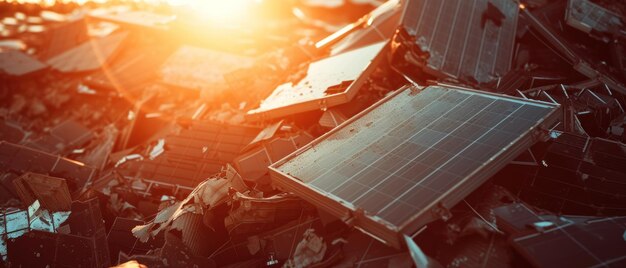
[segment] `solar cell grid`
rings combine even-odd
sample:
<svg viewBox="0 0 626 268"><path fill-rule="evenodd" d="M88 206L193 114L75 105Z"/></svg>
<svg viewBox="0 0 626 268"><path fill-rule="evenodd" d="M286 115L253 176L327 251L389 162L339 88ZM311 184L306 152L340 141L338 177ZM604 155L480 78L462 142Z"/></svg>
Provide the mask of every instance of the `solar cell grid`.
<svg viewBox="0 0 626 268"><path fill-rule="evenodd" d="M307 149L276 164L272 168L292 178L303 182L311 188L351 209L361 208L371 216L376 216L387 224L401 228L417 215L428 209L454 189L474 176L476 171L488 166L533 128L542 123L547 116L553 114L556 107L551 105L480 93L473 91L431 86L414 96L407 91L399 93L340 128L322 137Z"/></svg>
<svg viewBox="0 0 626 268"><path fill-rule="evenodd" d="M518 8L516 2L509 0L416 0L408 2L402 21L403 25L409 34L415 37L417 45L429 55L426 69L434 70L437 75L441 74L461 79L482 82L488 82L505 73L510 69L513 52L518 13Z"/></svg>

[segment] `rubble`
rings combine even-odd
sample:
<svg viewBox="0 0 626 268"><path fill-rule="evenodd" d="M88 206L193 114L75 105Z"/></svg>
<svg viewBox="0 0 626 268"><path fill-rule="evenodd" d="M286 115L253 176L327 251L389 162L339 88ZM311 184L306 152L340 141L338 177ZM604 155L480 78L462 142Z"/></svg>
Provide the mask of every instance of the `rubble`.
<svg viewBox="0 0 626 268"><path fill-rule="evenodd" d="M176 229L187 229L177 225L180 224L184 225L184 219L178 220L179 218L188 213L202 214L205 209L212 209L226 200L229 190L232 189L240 191L244 191L246 187L241 178L232 167L228 166L226 170L223 178L220 177L209 179L200 184L191 192L187 198L159 212L153 222L133 228L133 234L139 238L143 243L148 240L150 235L154 236L163 230L171 226ZM183 234L187 231L194 231L192 230L182 230ZM193 237L185 237L190 240Z"/></svg>
<svg viewBox="0 0 626 268"><path fill-rule="evenodd" d="M435 0L344 1L324 0L134 1L0 1L0 267L472 267L621 266L625 261L624 236L626 229L626 44L626 5L621 1L591 0Z"/></svg>
<svg viewBox="0 0 626 268"><path fill-rule="evenodd" d="M94 136L91 130L88 129L77 122L72 120L68 120L57 125L49 130L49 134L40 139L28 143L29 147L41 150L50 153L59 153L63 152L65 154L72 150L79 148L91 140Z"/></svg>

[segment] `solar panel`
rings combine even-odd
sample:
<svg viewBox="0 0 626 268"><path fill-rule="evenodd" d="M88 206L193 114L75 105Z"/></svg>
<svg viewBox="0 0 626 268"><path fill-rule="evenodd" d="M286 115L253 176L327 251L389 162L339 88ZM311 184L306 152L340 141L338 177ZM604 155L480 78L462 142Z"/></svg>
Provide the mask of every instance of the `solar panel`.
<svg viewBox="0 0 626 268"><path fill-rule="evenodd" d="M137 178L188 187L193 187L206 178L221 171L223 166L232 161L238 156L243 148L253 140L255 136L261 129L250 126L238 126L209 121L194 121L189 127L173 133L165 137L165 152L152 160L148 159L141 161L130 161L116 169L127 178Z"/></svg>
<svg viewBox="0 0 626 268"><path fill-rule="evenodd" d="M232 89L225 78L225 75L236 70L253 67L254 59L225 52L184 45L171 55L163 64L160 71L160 75L162 80L166 85L174 87L201 91L201 95L208 98L220 94Z"/></svg>
<svg viewBox="0 0 626 268"><path fill-rule="evenodd" d="M273 165L270 169L275 184L327 209L338 217L352 216L356 226L392 245L399 246L402 240L398 237L399 232L410 234L437 217L433 212L444 211L463 198L536 141L539 128L546 128L558 119L558 105L463 89L443 86L430 86L417 93L419 89L415 87L401 89L294 153Z"/></svg>
<svg viewBox="0 0 626 268"><path fill-rule="evenodd" d="M366 25L360 25L352 32L344 37L331 47L331 55L335 55L344 52L367 45L387 40L387 39L391 38L399 25L402 13L402 6L399 0L392 0L386 2L370 12L367 16L368 18Z"/></svg>
<svg viewBox="0 0 626 268"><path fill-rule="evenodd" d="M62 157L58 155L54 155L16 144L9 143L4 141L0 141L0 174L16 173L20 175L27 172L45 174L66 179L70 190L74 193L79 193L83 186L91 182L96 176L97 171L94 167L87 166L82 163Z"/></svg>
<svg viewBox="0 0 626 268"><path fill-rule="evenodd" d="M534 205L559 214L590 215L624 215L626 211L626 186L623 181L626 176L626 145L618 142L569 133L561 133L553 130L553 140L543 153L542 160L546 165L542 165L532 168L525 168L518 171L511 167L505 173L512 173L520 177L515 179L520 182L524 182L519 193L520 197Z"/></svg>
<svg viewBox="0 0 626 268"><path fill-rule="evenodd" d="M552 267L556 266L571 267L623 267L626 256L626 243L624 243L624 231L626 227L626 217L613 217L615 218L591 219L583 223L577 223L573 222L569 225L560 228L556 228L543 232L517 236L512 239L513 247L536 267Z"/></svg>
<svg viewBox="0 0 626 268"><path fill-rule="evenodd" d="M272 94L261 103L259 107L248 112L247 116L251 119L272 119L301 112L318 110L349 102L376 67L375 62L385 54L381 52L387 42L379 42L374 44L326 58L314 62L309 65L304 78L297 82L288 82L277 87Z"/></svg>
<svg viewBox="0 0 626 268"><path fill-rule="evenodd" d="M415 42L418 48L429 55L424 69L436 76L452 77L467 81L488 82L510 71L517 25L518 7L513 0L414 0L408 2L401 23L408 33L415 38Z"/></svg>
<svg viewBox="0 0 626 268"><path fill-rule="evenodd" d="M30 74L35 73L44 69L47 67L45 64L20 51L14 50L9 50L5 51L0 51L0 72L8 75L15 76L21 76Z"/></svg>
<svg viewBox="0 0 626 268"><path fill-rule="evenodd" d="M569 0L567 8L566 17L567 24L580 30L587 33L598 32L610 34L608 33L619 32L624 26L622 20L619 15L606 9L599 5L587 0Z"/></svg>
<svg viewBox="0 0 626 268"><path fill-rule="evenodd" d="M536 31L570 63L576 71L589 78L593 79L597 79L612 89L620 92L626 94L626 88L612 72L603 71L603 67L597 64L600 60L588 53L583 49L575 45L577 40L575 39L567 39L560 28L560 20L554 20L559 15L563 15L561 6L565 7L564 2L556 1L532 12L527 9L522 9L522 13L531 27Z"/></svg>
<svg viewBox="0 0 626 268"><path fill-rule="evenodd" d="M46 63L56 70L65 73L90 71L98 69L104 66L121 50L123 42L125 41L128 34L127 32L119 32L100 38L94 38L88 41L86 41L75 47L65 51L51 58L47 59Z"/></svg>

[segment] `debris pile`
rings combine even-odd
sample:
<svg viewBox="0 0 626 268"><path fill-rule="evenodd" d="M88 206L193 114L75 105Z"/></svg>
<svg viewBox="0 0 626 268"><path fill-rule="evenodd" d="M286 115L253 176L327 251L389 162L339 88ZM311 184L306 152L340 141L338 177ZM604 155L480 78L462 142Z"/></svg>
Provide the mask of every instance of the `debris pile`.
<svg viewBox="0 0 626 268"><path fill-rule="evenodd" d="M626 250L626 2L597 0L453 0L325 1L233 0L177 6L163 1L111 1L107 3L29 3L0 1L0 266L21 267L536 267L625 266ZM246 2L234 15L215 14L207 9L229 10L233 2Z"/></svg>

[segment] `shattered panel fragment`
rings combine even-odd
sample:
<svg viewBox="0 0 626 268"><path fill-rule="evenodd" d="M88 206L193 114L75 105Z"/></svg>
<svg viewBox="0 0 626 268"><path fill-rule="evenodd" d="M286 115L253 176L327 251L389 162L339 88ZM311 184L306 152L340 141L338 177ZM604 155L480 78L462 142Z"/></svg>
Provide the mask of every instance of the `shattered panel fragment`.
<svg viewBox="0 0 626 268"><path fill-rule="evenodd" d="M259 107L248 112L248 117L252 119L273 119L307 111L324 110L330 107L349 102L367 79L370 73L374 71L378 62L384 53L385 42L381 42L356 49L310 63L302 77L278 86L271 95L262 102Z"/></svg>
<svg viewBox="0 0 626 268"><path fill-rule="evenodd" d="M244 68L248 68L252 66L254 61L250 58L219 51L189 46L182 46L167 59L161 68L160 73L162 81L166 84L181 88L201 91L201 95L208 98L219 94L231 89L224 76L233 71Z"/></svg>
<svg viewBox="0 0 626 268"><path fill-rule="evenodd" d="M440 1L430 0L422 1L415 0L407 2L401 25L412 39L408 42L411 47L406 49L418 54L414 56L424 59L421 65L428 72L432 73L441 78L450 77L469 82L486 83L506 74L511 68L518 17L518 4L510 0L497 0L493 1L483 0L450 0Z"/></svg>
<svg viewBox="0 0 626 268"><path fill-rule="evenodd" d="M569 225L545 231L545 232L519 236L513 238L513 244L516 250L526 257L535 267L548 267L557 265L590 267L595 266L622 266L626 257L626 243L624 243L624 227L626 223L626 217L617 218L592 219L583 223L575 223L570 221Z"/></svg>
<svg viewBox="0 0 626 268"><path fill-rule="evenodd" d="M53 212L60 211L70 211L72 200L65 179L52 177L34 173L27 173L14 180L13 182L21 199L24 204L30 204L38 200L43 208Z"/></svg>
<svg viewBox="0 0 626 268"><path fill-rule="evenodd" d="M92 39L47 60L46 63L50 65L56 71L67 73L93 71L106 65L111 58L118 52L122 43L126 38L129 33L121 32L104 37Z"/></svg>
<svg viewBox="0 0 626 268"><path fill-rule="evenodd" d="M73 194L77 194L87 183L95 179L96 171L93 167L86 166L82 163L59 156L46 153L32 149L23 146L0 141L0 172L15 172L19 174L27 172L33 172L66 179L70 190Z"/></svg>
<svg viewBox="0 0 626 268"><path fill-rule="evenodd" d="M173 133L164 138L163 152L152 157L147 154L145 158L140 155L135 155L139 160L125 162L116 169L127 178L136 178L174 184L189 187L193 187L203 180L219 172L225 164L234 160L245 146L251 142L260 129L256 127L230 125L208 121L191 122L187 128L180 129L179 133Z"/></svg>
<svg viewBox="0 0 626 268"><path fill-rule="evenodd" d="M44 70L47 66L47 65L39 61L24 53L19 51L13 50L4 51L0 49L0 77L6 76L13 77L18 77L27 75L35 73Z"/></svg>
<svg viewBox="0 0 626 268"><path fill-rule="evenodd" d="M626 35L626 31L624 31L624 19L617 14L608 10L593 2L588 0L569 0L566 12L566 20L567 24L589 34L596 35L612 35L610 34Z"/></svg>

